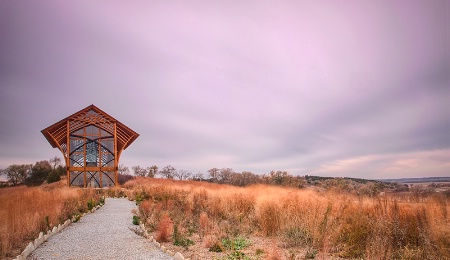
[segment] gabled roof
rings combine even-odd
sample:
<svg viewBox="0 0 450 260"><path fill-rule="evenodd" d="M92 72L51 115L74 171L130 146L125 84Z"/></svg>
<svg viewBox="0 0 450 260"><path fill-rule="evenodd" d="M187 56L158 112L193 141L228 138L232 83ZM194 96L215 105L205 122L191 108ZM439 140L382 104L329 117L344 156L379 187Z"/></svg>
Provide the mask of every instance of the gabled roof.
<svg viewBox="0 0 450 260"><path fill-rule="evenodd" d="M92 104L89 106L46 128L41 131L53 148L59 148L64 147L67 143L67 131L72 132L90 125L94 125L114 135L114 123L116 123L117 143L117 152L127 148L127 147L140 135L108 114ZM67 125L67 121L71 122L69 130Z"/></svg>

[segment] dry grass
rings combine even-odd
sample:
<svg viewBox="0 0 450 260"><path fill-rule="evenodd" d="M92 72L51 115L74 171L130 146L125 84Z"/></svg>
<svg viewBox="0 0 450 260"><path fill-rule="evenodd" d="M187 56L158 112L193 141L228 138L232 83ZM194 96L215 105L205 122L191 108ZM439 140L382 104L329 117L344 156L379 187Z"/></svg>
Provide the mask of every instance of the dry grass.
<svg viewBox="0 0 450 260"><path fill-rule="evenodd" d="M267 250L265 257L285 259L291 257L286 253L275 253L279 250L290 251L296 248L306 249L303 258L314 258L317 251L318 257L329 255L346 258L389 259L450 259L450 224L448 216L449 208L448 198L437 194L430 196L418 201L404 194L400 197L393 194L376 198L360 197L348 194L320 193L314 191L259 185L244 188L201 182L138 178L125 184L130 190L128 196L138 197L143 201L140 205L140 213L147 226L156 231L165 214L168 214L175 225L185 232L187 237L197 234L204 245L209 246L228 238L257 236L277 240L278 250Z"/></svg>
<svg viewBox="0 0 450 260"><path fill-rule="evenodd" d="M98 201L99 196L92 190L65 187L64 183L56 183L45 186L28 188L24 186L6 188L0 189L0 258L14 257L27 243L35 238L42 231L44 232L61 223L75 214L87 211L87 201L94 199Z"/></svg>

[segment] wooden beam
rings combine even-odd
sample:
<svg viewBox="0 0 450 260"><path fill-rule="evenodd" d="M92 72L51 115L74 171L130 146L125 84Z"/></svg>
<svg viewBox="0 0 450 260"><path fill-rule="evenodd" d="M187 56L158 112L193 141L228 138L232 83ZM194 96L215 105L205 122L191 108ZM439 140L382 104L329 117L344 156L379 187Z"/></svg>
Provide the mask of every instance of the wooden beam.
<svg viewBox="0 0 450 260"><path fill-rule="evenodd" d="M66 125L67 143L67 151L65 157L66 164L67 178L67 183L69 187L70 185L70 173L69 169L70 165L70 131L69 133L70 125L70 121L68 120L66 121Z"/></svg>
<svg viewBox="0 0 450 260"><path fill-rule="evenodd" d="M118 123L114 122L114 177L115 187L117 187L119 186L118 179L118 162L117 145L117 124Z"/></svg>

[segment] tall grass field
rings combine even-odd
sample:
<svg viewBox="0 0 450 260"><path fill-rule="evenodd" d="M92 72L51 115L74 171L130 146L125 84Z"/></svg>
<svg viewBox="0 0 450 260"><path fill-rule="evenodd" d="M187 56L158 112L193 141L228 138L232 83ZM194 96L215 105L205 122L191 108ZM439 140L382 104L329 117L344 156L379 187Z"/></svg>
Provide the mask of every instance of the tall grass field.
<svg viewBox="0 0 450 260"><path fill-rule="evenodd" d="M314 190L260 185L245 187L238 187L201 182L143 178L137 178L126 183L130 198L134 198L139 206L139 218L160 242L179 245L177 250L184 250L184 255L190 255L189 251L197 244L205 251L218 253L211 255L218 259L337 259L343 258L354 259L450 259L450 230L448 198L441 194L432 194L425 197L418 197L406 194L384 194L379 196L367 197L329 192L318 192ZM244 244L254 244L258 241L272 241L272 244L258 247L243 246L237 249L232 244L242 240ZM191 258L196 259L194 253Z"/></svg>
<svg viewBox="0 0 450 260"><path fill-rule="evenodd" d="M292 188L259 184L245 187L240 187L202 182L137 177L125 183L122 189L97 190L65 187L65 181L37 187L18 186L0 189L0 259L12 259L31 241L38 236L39 232L44 232L70 218L75 218L101 201L101 195L120 196L125 194L137 203L137 210L133 211L134 217L130 222L144 223L148 233L170 250L180 252L191 259L377 259L450 259L450 246L449 197L443 194L431 193L425 196L416 196L412 193L388 193L372 196L365 196L304 188Z"/></svg>
<svg viewBox="0 0 450 260"><path fill-rule="evenodd" d="M37 187L28 187L24 186L4 188L0 189L0 259L12 258L19 254L25 248L26 244L38 237L39 232L45 232L69 219L81 214L100 201L100 197L93 189L66 188L63 182Z"/></svg>

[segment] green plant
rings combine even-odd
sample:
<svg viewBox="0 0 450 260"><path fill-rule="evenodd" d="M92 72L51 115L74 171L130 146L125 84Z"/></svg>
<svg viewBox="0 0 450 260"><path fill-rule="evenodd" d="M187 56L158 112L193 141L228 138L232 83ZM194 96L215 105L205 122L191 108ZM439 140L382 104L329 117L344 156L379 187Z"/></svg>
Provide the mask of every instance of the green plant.
<svg viewBox="0 0 450 260"><path fill-rule="evenodd" d="M88 210L92 210L96 205L96 203L94 199L92 198L90 198L87 202L87 206Z"/></svg>
<svg viewBox="0 0 450 260"><path fill-rule="evenodd" d="M243 252L239 251L233 251L233 252L227 255L225 259L234 260L250 260L251 258L245 255Z"/></svg>
<svg viewBox="0 0 450 260"><path fill-rule="evenodd" d="M226 248L232 250L241 250L245 248L250 245L250 241L242 237L238 237L233 239L227 238L222 239L222 245Z"/></svg>
<svg viewBox="0 0 450 260"><path fill-rule="evenodd" d="M133 217L132 223L135 225L139 225L139 217L135 215Z"/></svg>
<svg viewBox="0 0 450 260"><path fill-rule="evenodd" d="M146 200L150 198L149 194L148 194L143 190L142 190L136 194L135 197L136 205L138 205L144 200Z"/></svg>
<svg viewBox="0 0 450 260"><path fill-rule="evenodd" d="M50 183L56 182L61 180L61 176L60 175L57 171L53 170L48 174L47 178L47 182Z"/></svg>
<svg viewBox="0 0 450 260"><path fill-rule="evenodd" d="M181 234L178 228L178 225L174 225L173 228L173 234L172 236L173 240L173 244L177 246L181 246L185 248L186 249L188 249L189 246L194 244L194 242Z"/></svg>
<svg viewBox="0 0 450 260"><path fill-rule="evenodd" d="M81 215L79 214L75 214L73 218L73 221L74 223L79 221L81 217Z"/></svg>

